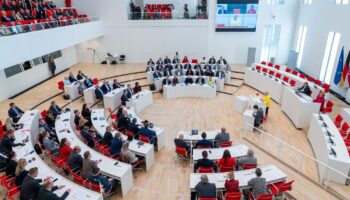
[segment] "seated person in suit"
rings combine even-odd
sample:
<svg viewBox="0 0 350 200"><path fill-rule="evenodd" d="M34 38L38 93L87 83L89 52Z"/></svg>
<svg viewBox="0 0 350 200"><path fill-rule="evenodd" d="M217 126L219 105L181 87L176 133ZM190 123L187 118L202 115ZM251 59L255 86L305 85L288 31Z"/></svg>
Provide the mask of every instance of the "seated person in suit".
<svg viewBox="0 0 350 200"><path fill-rule="evenodd" d="M71 84L70 79L69 81L68 77L64 77L63 84L64 82L64 86L67 86Z"/></svg>
<svg viewBox="0 0 350 200"><path fill-rule="evenodd" d="M237 159L238 169L241 170L242 170L244 165L249 164L257 164L257 159L258 158L254 157L254 151L250 149L249 149L247 153L247 156L242 157Z"/></svg>
<svg viewBox="0 0 350 200"><path fill-rule="evenodd" d="M36 200L45 200L49 199L54 200L62 200L66 199L71 191L71 190L69 187L61 196L60 198L56 193L55 195L54 191L58 190L56 189L61 189L65 186L64 185L60 186L53 186L53 181L49 179L42 184L42 188L40 189L38 194Z"/></svg>
<svg viewBox="0 0 350 200"><path fill-rule="evenodd" d="M209 62L207 63L211 64L215 64L216 62L215 58L214 57L213 55L209 60Z"/></svg>
<svg viewBox="0 0 350 200"><path fill-rule="evenodd" d="M255 105L253 106L254 112L253 111L254 123L254 127L258 128L262 128L261 125L261 124L263 120L263 109L258 107L259 106Z"/></svg>
<svg viewBox="0 0 350 200"><path fill-rule="evenodd" d="M208 67L204 73L205 76L214 76L214 74L212 70L211 71L211 67Z"/></svg>
<svg viewBox="0 0 350 200"><path fill-rule="evenodd" d="M157 65L156 68L156 70L161 71L165 70L164 69L163 65Z"/></svg>
<svg viewBox="0 0 350 200"><path fill-rule="evenodd" d="M201 198L216 198L216 186L214 183L210 183L206 174L202 174L201 176L201 180L195 187L195 191L198 199Z"/></svg>
<svg viewBox="0 0 350 200"><path fill-rule="evenodd" d="M184 83L187 84L193 84L193 80L191 76L187 76Z"/></svg>
<svg viewBox="0 0 350 200"><path fill-rule="evenodd" d="M102 89L97 85L95 85L95 91L96 99L102 100L103 98L104 93Z"/></svg>
<svg viewBox="0 0 350 200"><path fill-rule="evenodd" d="M41 188L41 187L40 183L43 182L43 180L42 179L36 179L38 175L38 168L36 167L32 167L34 168L30 168L28 174L24 179L21 186L20 198L21 200L25 200L36 199ZM50 180L50 177L48 177L44 179L44 183Z"/></svg>
<svg viewBox="0 0 350 200"><path fill-rule="evenodd" d="M184 140L184 136L183 134L179 134L178 138L175 138L174 141L175 145L179 147L185 148L188 153L189 153L191 149L191 145L185 141Z"/></svg>
<svg viewBox="0 0 350 200"><path fill-rule="evenodd" d="M189 67L186 71L185 75L188 76L192 76L195 74L193 72Z"/></svg>
<svg viewBox="0 0 350 200"><path fill-rule="evenodd" d="M43 141L42 143L46 150L50 152L52 155L57 156L58 156L59 148L58 144L54 142L54 141L49 138L49 133L48 133L45 131L41 133L42 137L43 137L42 141Z"/></svg>
<svg viewBox="0 0 350 200"><path fill-rule="evenodd" d="M52 101L50 106L49 109L50 110L51 110L54 116L55 117L56 117L61 114L62 110L61 109L56 103L55 101Z"/></svg>
<svg viewBox="0 0 350 200"><path fill-rule="evenodd" d="M200 140L196 143L195 148L198 148L199 146L213 148L213 146L212 142L206 139L207 136L205 132L204 132L201 134L202 140Z"/></svg>
<svg viewBox="0 0 350 200"><path fill-rule="evenodd" d="M311 90L309 86L308 82L304 82L302 87L298 88L298 91L305 94L309 96L311 96Z"/></svg>
<svg viewBox="0 0 350 200"><path fill-rule="evenodd" d="M79 70L77 76L78 81L79 80L82 80L88 77L83 73L83 72Z"/></svg>
<svg viewBox="0 0 350 200"><path fill-rule="evenodd" d="M179 81L176 74L175 76L174 74L174 77L172 81L172 84L175 85L179 83Z"/></svg>
<svg viewBox="0 0 350 200"><path fill-rule="evenodd" d="M227 65L227 61L221 56L217 63L217 64L222 65Z"/></svg>
<svg viewBox="0 0 350 200"><path fill-rule="evenodd" d="M196 173L199 168L202 167L209 168L213 168L216 173L217 171L217 167L215 163L211 160L208 159L208 152L204 150L203 152L202 150L202 159L197 160L196 164L194 166L194 173Z"/></svg>
<svg viewBox="0 0 350 200"><path fill-rule="evenodd" d="M13 103L8 104L10 105L10 109L8 111L8 116L13 119L11 120L15 123L17 123L24 113L20 108L15 105L15 103L11 102Z"/></svg>
<svg viewBox="0 0 350 200"><path fill-rule="evenodd" d="M225 77L225 73L222 69L221 66L217 72L216 72L215 76L221 79L224 79Z"/></svg>
<svg viewBox="0 0 350 200"><path fill-rule="evenodd" d="M170 57L169 59L167 55L164 60L164 64L171 64L171 62Z"/></svg>
<svg viewBox="0 0 350 200"><path fill-rule="evenodd" d="M178 62L175 66L175 70L176 69L182 70L183 68L183 66L179 63Z"/></svg>
<svg viewBox="0 0 350 200"><path fill-rule="evenodd" d="M94 133L89 130L88 126L84 126L80 133L83 138L87 141L87 145L91 148L94 148L95 146L95 137Z"/></svg>
<svg viewBox="0 0 350 200"><path fill-rule="evenodd" d="M20 146L20 145L23 146L27 142L23 140L22 143L15 143L16 139L14 134L14 130L10 129L9 131L8 129L6 136L5 136L1 139L0 146L0 151L5 154L7 155L11 152L13 151L13 147Z"/></svg>
<svg viewBox="0 0 350 200"><path fill-rule="evenodd" d="M160 78L162 77L162 73L160 71L156 70L153 74L153 78L155 79Z"/></svg>
<svg viewBox="0 0 350 200"><path fill-rule="evenodd" d="M107 126L106 129L106 131L104 135L102 140L102 144L109 147L111 146L111 140L113 139L112 130L112 126Z"/></svg>
<svg viewBox="0 0 350 200"><path fill-rule="evenodd" d="M150 129L149 126L149 122L146 120L145 119L143 126L140 130L140 133L144 136L148 137L149 140L151 144L154 144L156 140L156 132Z"/></svg>
<svg viewBox="0 0 350 200"><path fill-rule="evenodd" d="M217 160L216 164L218 167L219 168L223 167L227 168L231 168L230 172L231 171L233 171L235 169L236 165L236 161L234 157L232 157L230 152L227 148L225 151L224 149L223 155L221 159Z"/></svg>
<svg viewBox="0 0 350 200"><path fill-rule="evenodd" d="M183 76L184 74L182 69L176 69L175 68L174 75L179 76Z"/></svg>
<svg viewBox="0 0 350 200"><path fill-rule="evenodd" d="M194 74L197 76L202 76L204 73L202 69L200 68L202 67L198 67L195 72Z"/></svg>
<svg viewBox="0 0 350 200"><path fill-rule="evenodd" d="M121 97L122 106L123 104L125 106L127 101L129 100L127 93L128 93L127 89L124 89L123 93Z"/></svg>
<svg viewBox="0 0 350 200"><path fill-rule="evenodd" d="M162 59L163 58L159 58L156 62L157 65L163 65L164 63Z"/></svg>
<svg viewBox="0 0 350 200"><path fill-rule="evenodd" d="M146 72L154 72L155 70L153 66L152 65L148 65L146 69Z"/></svg>
<svg viewBox="0 0 350 200"><path fill-rule="evenodd" d="M172 71L173 70L173 66L170 64L166 64L164 68L164 70L167 70Z"/></svg>
<svg viewBox="0 0 350 200"><path fill-rule="evenodd" d="M133 88L132 90L131 84L127 84L127 94L128 98L131 98L134 93L133 92Z"/></svg>
<svg viewBox="0 0 350 200"><path fill-rule="evenodd" d="M77 173L78 172L81 170L83 161L83 157L80 155L81 151L81 148L79 146L75 146L68 159L67 163L72 170L72 171Z"/></svg>
<svg viewBox="0 0 350 200"><path fill-rule="evenodd" d="M117 79L114 79L113 82L113 86L112 84L113 88L114 89L115 89L123 87L123 85L118 82Z"/></svg>
<svg viewBox="0 0 350 200"><path fill-rule="evenodd" d="M171 85L172 83L172 79L171 81L170 76L166 76L168 77L164 79L163 78L162 85Z"/></svg>
<svg viewBox="0 0 350 200"><path fill-rule="evenodd" d="M77 82L77 80L73 74L74 73L70 72L68 78L68 80L72 83L74 83L76 80Z"/></svg>
<svg viewBox="0 0 350 200"><path fill-rule="evenodd" d="M184 65L184 69L188 70L186 69L191 69L192 67L190 63L187 63Z"/></svg>
<svg viewBox="0 0 350 200"><path fill-rule="evenodd" d="M205 84L205 79L201 76L199 76L196 80L196 82L194 83L202 85Z"/></svg>
<svg viewBox="0 0 350 200"><path fill-rule="evenodd" d="M6 166L5 170L6 176L10 177L14 177L15 175L15 170L17 166L17 164L16 153L12 151L13 152L9 152L9 154L7 156Z"/></svg>
<svg viewBox="0 0 350 200"><path fill-rule="evenodd" d="M163 76L171 76L172 74L171 70L167 69L166 68L163 72Z"/></svg>
<svg viewBox="0 0 350 200"><path fill-rule="evenodd" d="M252 187L251 191L255 199L259 194L265 194L269 193L267 186L266 179L266 178L261 177L262 175L262 170L260 168L256 168L255 173L257 177L252 179L248 181L248 185Z"/></svg>
<svg viewBox="0 0 350 200"><path fill-rule="evenodd" d="M151 57L147 63L147 65L154 65L155 64L153 60L152 61Z"/></svg>
<svg viewBox="0 0 350 200"><path fill-rule="evenodd" d="M93 172L89 180L93 183L96 184L100 184L102 186L103 190L103 194L108 194L114 189L116 185L116 181L114 179L110 179L102 175L101 176L100 169L98 168L93 168L92 170Z"/></svg>
<svg viewBox="0 0 350 200"><path fill-rule="evenodd" d="M74 125L75 123L76 127L79 127L79 123L81 118L80 111L78 110L74 110Z"/></svg>
<svg viewBox="0 0 350 200"><path fill-rule="evenodd" d="M121 150L123 143L122 137L120 132L117 132L111 142L110 153L113 156L115 156L119 154Z"/></svg>
<svg viewBox="0 0 350 200"><path fill-rule="evenodd" d="M91 78L92 77L88 78L84 80L84 85L87 87L85 88L89 88L93 86L94 84Z"/></svg>
<svg viewBox="0 0 350 200"><path fill-rule="evenodd" d="M128 127L128 126L130 122L130 120L128 116L128 112L126 108L125 107L122 111L122 114L118 116L118 119L117 126L119 130L123 130Z"/></svg>
<svg viewBox="0 0 350 200"><path fill-rule="evenodd" d="M226 128L222 127L224 128L221 128L221 132L218 133L215 138L215 147L218 148L220 147L222 142L226 142L230 141L230 134L226 132Z"/></svg>
<svg viewBox="0 0 350 200"><path fill-rule="evenodd" d="M131 123L129 123L127 129L133 133L133 138L138 139L139 139L139 127L137 123L137 118L133 118L131 121Z"/></svg>
<svg viewBox="0 0 350 200"><path fill-rule="evenodd" d="M105 94L106 94L111 91L112 91L112 88L108 81L103 81L103 83L101 87L101 88L104 93Z"/></svg>

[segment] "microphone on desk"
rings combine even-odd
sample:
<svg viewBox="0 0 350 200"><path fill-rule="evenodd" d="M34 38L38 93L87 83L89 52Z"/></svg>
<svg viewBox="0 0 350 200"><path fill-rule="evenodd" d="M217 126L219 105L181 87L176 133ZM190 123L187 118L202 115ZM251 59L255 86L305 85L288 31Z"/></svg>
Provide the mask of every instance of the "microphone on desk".
<svg viewBox="0 0 350 200"><path fill-rule="evenodd" d="M332 135L327 129L326 131L326 135L330 137L334 137L334 135Z"/></svg>
<svg viewBox="0 0 350 200"><path fill-rule="evenodd" d="M323 127L327 128L328 127L326 123L324 121L322 124Z"/></svg>
<svg viewBox="0 0 350 200"><path fill-rule="evenodd" d="M334 157L337 157L336 151L332 148L331 148L329 153L330 155L334 155Z"/></svg>
<svg viewBox="0 0 350 200"><path fill-rule="evenodd" d="M336 146L336 145L333 140L333 139L329 137L328 141L332 146Z"/></svg>
<svg viewBox="0 0 350 200"><path fill-rule="evenodd" d="M324 121L322 116L321 116L319 112L319 120Z"/></svg>

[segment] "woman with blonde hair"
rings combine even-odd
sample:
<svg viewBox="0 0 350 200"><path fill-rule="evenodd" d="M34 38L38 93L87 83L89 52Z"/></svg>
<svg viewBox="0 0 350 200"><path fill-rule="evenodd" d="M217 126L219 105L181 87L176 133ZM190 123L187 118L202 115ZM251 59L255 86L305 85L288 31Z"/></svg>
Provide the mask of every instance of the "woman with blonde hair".
<svg viewBox="0 0 350 200"><path fill-rule="evenodd" d="M269 109L271 105L271 98L268 91L265 91L261 99L261 101L265 103L266 105L265 118L267 118Z"/></svg>
<svg viewBox="0 0 350 200"><path fill-rule="evenodd" d="M129 144L128 142L124 142L122 146L121 153L121 155L127 158L131 164L136 163L138 161L138 157L136 157L136 155L132 152L131 151L129 148Z"/></svg>
<svg viewBox="0 0 350 200"><path fill-rule="evenodd" d="M15 182L18 187L20 187L25 177L27 176L28 172L25 168L27 164L27 163L26 159L22 158L18 160L17 166L15 170L15 174L16 178Z"/></svg>
<svg viewBox="0 0 350 200"><path fill-rule="evenodd" d="M239 192L239 181L237 180L235 180L234 172L232 171L227 174L227 178L225 182L226 193L227 192Z"/></svg>

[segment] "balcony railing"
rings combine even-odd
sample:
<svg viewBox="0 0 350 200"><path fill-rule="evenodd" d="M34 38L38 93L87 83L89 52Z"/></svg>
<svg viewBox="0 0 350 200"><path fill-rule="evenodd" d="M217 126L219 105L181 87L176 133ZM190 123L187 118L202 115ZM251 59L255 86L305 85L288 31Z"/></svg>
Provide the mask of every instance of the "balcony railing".
<svg viewBox="0 0 350 200"><path fill-rule="evenodd" d="M189 12L175 12L172 10L168 10L170 11L158 12L130 12L129 15L129 19L132 20L172 20L183 19L187 20L202 19L208 19L208 13L206 12L197 11L193 13Z"/></svg>

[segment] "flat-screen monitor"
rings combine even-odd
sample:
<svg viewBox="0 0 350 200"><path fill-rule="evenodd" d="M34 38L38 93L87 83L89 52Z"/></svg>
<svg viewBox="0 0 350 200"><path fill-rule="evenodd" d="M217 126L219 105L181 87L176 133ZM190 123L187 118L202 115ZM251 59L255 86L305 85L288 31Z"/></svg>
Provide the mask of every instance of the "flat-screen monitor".
<svg viewBox="0 0 350 200"><path fill-rule="evenodd" d="M257 19L258 9L259 0L217 0L216 23L216 32L256 32Z"/></svg>

